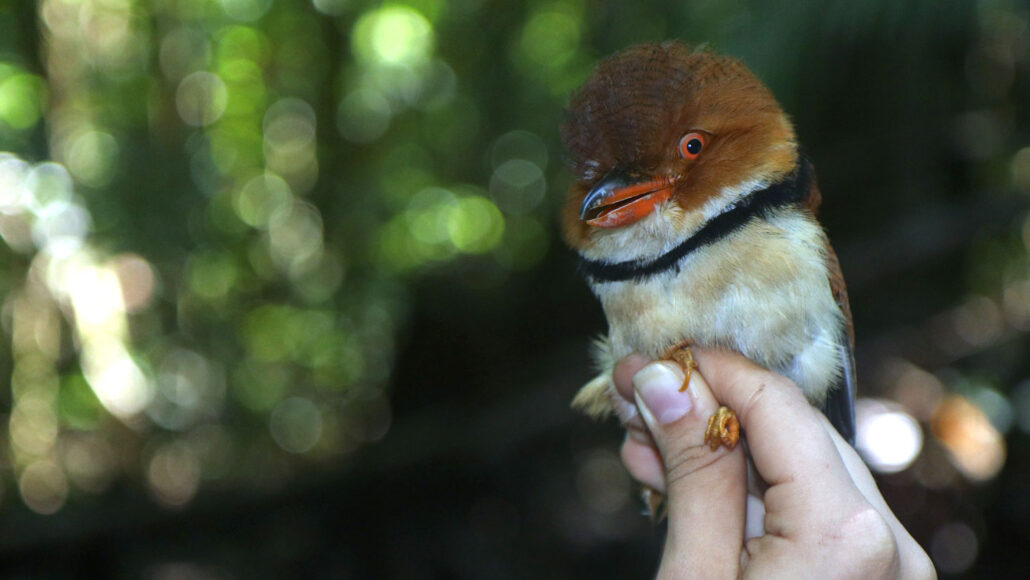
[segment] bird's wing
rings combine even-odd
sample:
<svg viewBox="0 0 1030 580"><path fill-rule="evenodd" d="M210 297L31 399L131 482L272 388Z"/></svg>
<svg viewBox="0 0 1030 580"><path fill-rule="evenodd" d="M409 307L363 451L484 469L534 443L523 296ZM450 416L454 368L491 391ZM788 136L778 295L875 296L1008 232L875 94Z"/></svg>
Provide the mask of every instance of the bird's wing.
<svg viewBox="0 0 1030 580"><path fill-rule="evenodd" d="M838 259L831 246L827 242L826 253L830 288L843 316L845 324L839 347L842 370L840 381L828 393L822 408L823 412L845 440L854 445L856 433L854 403L857 385L854 358L854 333L851 312L846 288Z"/></svg>

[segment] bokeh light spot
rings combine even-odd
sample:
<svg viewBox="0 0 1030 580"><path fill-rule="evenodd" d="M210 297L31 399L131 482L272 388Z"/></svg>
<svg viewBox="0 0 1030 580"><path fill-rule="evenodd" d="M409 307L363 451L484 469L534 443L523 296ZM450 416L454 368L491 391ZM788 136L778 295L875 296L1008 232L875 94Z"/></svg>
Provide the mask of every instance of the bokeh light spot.
<svg viewBox="0 0 1030 580"><path fill-rule="evenodd" d="M504 219L498 208L491 201L479 196L470 196L459 200L450 214L448 225L448 231L452 242L456 248L463 252L470 253L482 253L490 250L500 242L504 231Z"/></svg>
<svg viewBox="0 0 1030 580"><path fill-rule="evenodd" d="M200 467L198 459L192 449L185 442L177 441L160 446L150 459L147 470L147 481L156 499L167 506L172 507L182 506L190 501L198 490L200 479Z"/></svg>
<svg viewBox="0 0 1030 580"><path fill-rule="evenodd" d="M280 176L267 172L248 180L234 200L234 207L241 220L253 227L263 228L267 226L272 216L292 200L292 193L288 184Z"/></svg>
<svg viewBox="0 0 1030 580"><path fill-rule="evenodd" d="M31 194L27 186L26 181L31 166L23 160L9 153L0 153L0 212L9 215L24 212L26 202Z"/></svg>
<svg viewBox="0 0 1030 580"><path fill-rule="evenodd" d="M523 28L519 43L521 51L535 65L548 68L556 68L565 65L574 55L579 43L581 35L580 21L568 4L556 3L550 7L534 12Z"/></svg>
<svg viewBox="0 0 1030 580"><path fill-rule="evenodd" d="M631 482L624 466L616 454L608 449L598 449L587 455L583 460L576 474L576 486L580 496L589 508L601 513L611 514L626 506L630 497Z"/></svg>
<svg viewBox="0 0 1030 580"><path fill-rule="evenodd" d="M11 441L16 450L27 455L38 456L47 454L56 442L59 428L54 412L52 402L37 397L33 399L24 396L11 414L8 427ZM42 386L38 383L53 383L57 377L49 376L40 376L36 378L37 384L33 385L37 390Z"/></svg>
<svg viewBox="0 0 1030 580"><path fill-rule="evenodd" d="M16 72L10 67L0 63L0 121L15 129L24 130L33 127L40 119L42 114L44 86L40 78L28 74Z"/></svg>
<svg viewBox="0 0 1030 580"><path fill-rule="evenodd" d="M425 111L437 110L452 101L457 92L458 79L454 70L445 62L439 59L434 59L427 66L420 69L419 85L416 90L412 100L415 107Z"/></svg>
<svg viewBox="0 0 1030 580"><path fill-rule="evenodd" d="M43 211L49 206L56 203L68 204L72 197L73 185L72 178L64 166L56 163L46 162L35 166L26 177L26 187L31 196L28 201L27 205L30 210L37 214Z"/></svg>
<svg viewBox="0 0 1030 580"><path fill-rule="evenodd" d="M81 432L65 438L61 455L63 464L71 482L75 487L91 493L101 493L107 488L116 474L116 468L114 452L111 446L100 432Z"/></svg>
<svg viewBox="0 0 1030 580"><path fill-rule="evenodd" d="M217 0L224 12L232 19L243 22L249 22L257 20L266 14L272 5L273 0Z"/></svg>
<svg viewBox="0 0 1030 580"><path fill-rule="evenodd" d="M434 39L431 25L421 14L405 6L393 5L371 10L362 15L354 26L353 49L356 56L362 61L369 64L380 63L413 65L425 63L432 51Z"/></svg>
<svg viewBox="0 0 1030 580"><path fill-rule="evenodd" d="M39 460L27 466L18 479L18 488L24 502L30 509L39 514L48 515L56 513L64 505L69 491L66 477L62 469L54 462L47 460Z"/></svg>
<svg viewBox="0 0 1030 580"><path fill-rule="evenodd" d="M133 254L124 254L114 258L113 267L121 288L124 308L127 313L137 312L146 308L150 303L155 291L155 279L154 272L149 263L139 255Z"/></svg>
<svg viewBox="0 0 1030 580"><path fill-rule="evenodd" d="M541 168L534 163L523 159L511 159L499 165L494 172L490 181L490 191L497 204L508 214L523 215L538 207L543 200L547 189L546 181Z"/></svg>
<svg viewBox="0 0 1030 580"><path fill-rule="evenodd" d="M187 268L189 285L190 290L196 295L206 299L215 300L223 298L231 292L240 278L240 273L235 258L227 252L202 252L195 255L190 261Z"/></svg>
<svg viewBox="0 0 1030 580"><path fill-rule="evenodd" d="M509 160L518 159L528 161L542 169L547 167L549 156L546 145L539 136L531 132L523 130L514 130L497 137L490 149L492 167L496 169L501 165Z"/></svg>
<svg viewBox="0 0 1030 580"><path fill-rule="evenodd" d="M117 140L108 132L90 130L83 132L71 139L65 158L66 166L79 183L93 187L105 186L110 180L118 159L120 150Z"/></svg>
<svg viewBox="0 0 1030 580"><path fill-rule="evenodd" d="M992 342L1000 335L1003 329L1002 324L1003 320L999 307L990 299L983 296L974 296L969 299L954 312L954 328L958 337L970 346L983 346Z"/></svg>
<svg viewBox="0 0 1030 580"><path fill-rule="evenodd" d="M288 357L290 346L287 342L294 333L291 327L292 321L292 313L289 307L267 304L257 308L247 315L244 323L243 334L249 352L256 360L266 362L274 362Z"/></svg>
<svg viewBox="0 0 1030 580"><path fill-rule="evenodd" d="M63 255L68 255L78 249L84 242L91 228L91 217L87 210L78 204L68 203L55 203L49 205L45 210L39 213L37 220L32 226L32 239L37 248L52 254Z"/></svg>
<svg viewBox="0 0 1030 580"><path fill-rule="evenodd" d="M187 76L180 82L176 94L176 104L179 114L183 121L192 126L201 127L209 125L221 118L225 111L229 100L229 94L225 83L215 74L204 71L198 71Z"/></svg>
<svg viewBox="0 0 1030 580"><path fill-rule="evenodd" d="M252 360L248 360L234 373L233 380L234 394L238 401L246 408L256 412L268 412L284 397L288 383L291 379L290 375L285 367L279 365L265 364Z"/></svg>
<svg viewBox="0 0 1030 580"><path fill-rule="evenodd" d="M211 61L211 46L206 34L197 29L183 26L175 29L165 35L161 42L159 52L159 60L161 69L166 77L172 80L179 80L191 73L208 66Z"/></svg>
<svg viewBox="0 0 1030 580"><path fill-rule="evenodd" d="M315 112L309 104L301 99L287 98L277 102L267 109L264 119L263 128L266 162L271 169L281 172L294 183L303 184L302 189L305 190L312 186L317 178L316 141L316 119Z"/></svg>
<svg viewBox="0 0 1030 580"><path fill-rule="evenodd" d="M310 204L297 202L280 208L271 216L268 226L268 234L270 253L273 259L280 269L293 276L304 274L319 264L323 247L323 233L321 216L317 208Z"/></svg>
<svg viewBox="0 0 1030 580"><path fill-rule="evenodd" d="M374 141L383 135L389 127L391 117L393 113L390 103L377 91L365 89L358 89L350 94L341 101L337 113L337 128L341 135L347 140L358 143L366 143Z"/></svg>
<svg viewBox="0 0 1030 580"><path fill-rule="evenodd" d="M310 400L300 397L291 397L280 402L273 411L270 417L270 431L277 444L286 451L299 454L308 452L318 443L322 436L323 428L323 419L321 410Z"/></svg>
<svg viewBox="0 0 1030 580"><path fill-rule="evenodd" d="M176 430L184 430L204 418L218 416L222 406L225 388L224 379L217 366L200 354L190 350L177 348L166 354L161 361L156 377L157 395L148 407L148 415L158 424L166 428Z"/></svg>
<svg viewBox="0 0 1030 580"><path fill-rule="evenodd" d="M409 225L411 234L416 240L425 244L440 244L448 239L448 222L451 210L456 203L457 198L451 191L437 187L431 187L420 191L412 197L405 214Z"/></svg>
<svg viewBox="0 0 1030 580"><path fill-rule="evenodd" d="M126 418L142 412L153 397L153 387L144 373L120 343L106 343L94 350L84 352L84 374L103 405L115 416Z"/></svg>
<svg viewBox="0 0 1030 580"><path fill-rule="evenodd" d="M992 479L1004 465L1006 450L1004 439L983 411L964 397L953 395L944 399L935 411L931 423L933 434L946 448L953 463L966 477L974 481L984 481Z"/></svg>
<svg viewBox="0 0 1030 580"><path fill-rule="evenodd" d="M935 564L940 571L949 574L959 574L965 571L975 562L979 549L979 542L974 531L967 524L960 522L955 522L943 526L936 530L931 541L930 554Z"/></svg>
<svg viewBox="0 0 1030 580"><path fill-rule="evenodd" d="M859 399L856 403L856 417L857 427L856 446L863 458L873 470L883 473L894 473L904 470L915 460L922 448L923 438L921 428L915 419L898 408L885 402L866 399Z"/></svg>
<svg viewBox="0 0 1030 580"><path fill-rule="evenodd" d="M312 0L313 6L320 12L327 15L336 16L346 13L353 4L353 0Z"/></svg>

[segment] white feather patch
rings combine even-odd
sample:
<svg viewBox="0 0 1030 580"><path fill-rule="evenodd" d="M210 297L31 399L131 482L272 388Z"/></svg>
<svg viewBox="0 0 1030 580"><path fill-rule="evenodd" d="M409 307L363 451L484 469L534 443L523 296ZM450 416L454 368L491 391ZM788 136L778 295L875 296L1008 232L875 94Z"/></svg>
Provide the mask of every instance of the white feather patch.
<svg viewBox="0 0 1030 580"><path fill-rule="evenodd" d="M819 402L841 372L838 351L844 321L829 286L825 252L825 234L808 213L791 208L776 211L765 220L756 220L719 242L701 248L685 257L678 268L638 281L591 283L592 289L600 299L608 320L610 345L607 355L609 364L634 351L658 358L671 346L688 339L700 346L721 346L741 352L759 364L783 374L795 381L812 401ZM597 409L603 399L602 394L607 389L611 405L611 365L587 386L594 395L580 394L577 406Z"/></svg>

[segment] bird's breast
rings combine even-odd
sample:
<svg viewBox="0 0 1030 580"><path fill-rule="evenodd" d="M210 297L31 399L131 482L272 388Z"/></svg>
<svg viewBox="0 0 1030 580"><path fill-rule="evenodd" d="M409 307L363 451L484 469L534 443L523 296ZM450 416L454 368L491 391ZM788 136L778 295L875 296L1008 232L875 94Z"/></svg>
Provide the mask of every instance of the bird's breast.
<svg viewBox="0 0 1030 580"><path fill-rule="evenodd" d="M700 346L718 346L737 350L763 366L785 374L799 384L812 400L818 400L840 371L838 346L842 337L843 318L829 288L825 251L825 234L809 213L792 208L778 211L763 219L755 219L729 236L686 255L675 267L643 279L609 282L591 282L592 289L600 299L608 321L611 353L614 360L636 351L657 359L670 348L689 340Z"/></svg>

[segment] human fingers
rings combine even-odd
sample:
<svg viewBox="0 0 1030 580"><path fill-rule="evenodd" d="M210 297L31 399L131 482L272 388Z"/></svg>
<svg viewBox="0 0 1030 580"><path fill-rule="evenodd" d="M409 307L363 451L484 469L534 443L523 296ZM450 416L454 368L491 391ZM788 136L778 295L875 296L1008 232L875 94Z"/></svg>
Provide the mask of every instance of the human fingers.
<svg viewBox="0 0 1030 580"><path fill-rule="evenodd" d="M634 394L632 377L652 360L642 355L634 353L619 360L615 366L612 375L617 394L623 400L615 406L620 410L618 414L628 432L621 449L621 457L625 466L634 479L656 492L664 494L665 490L664 466L657 448L637 409Z"/></svg>
<svg viewBox="0 0 1030 580"><path fill-rule="evenodd" d="M747 573L755 577L825 575L830 569L842 577L859 576L881 578L897 577L900 561L895 535L886 520L858 488L821 415L807 401L798 387L786 378L761 368L737 354L718 351L695 351L694 356L721 401L735 409L748 438L748 443L757 471L770 486L765 493L764 534L746 541L744 563Z"/></svg>
<svg viewBox="0 0 1030 580"><path fill-rule="evenodd" d="M839 434L827 419L823 416L823 426L831 438L853 481L866 500L878 511L893 533L898 555L898 575L902 578L936 578L936 572L928 555L902 525L883 498L870 471L858 454Z"/></svg>
<svg viewBox="0 0 1030 580"><path fill-rule="evenodd" d="M745 457L741 446L731 451L721 448L713 452L703 441L708 418L719 406L700 372L693 372L687 389L681 390L685 378L681 366L668 361L660 361L648 365L633 376L635 396L640 413L660 453L664 469L669 523L668 534L659 577L724 577L735 576L740 564L744 530L746 479Z"/></svg>
<svg viewBox="0 0 1030 580"><path fill-rule="evenodd" d="M642 443L628 433L621 447L620 455L625 466L633 478L653 491L661 494L665 494L665 471L661 456L653 441L649 443Z"/></svg>
<svg viewBox="0 0 1030 580"><path fill-rule="evenodd" d="M816 525L827 525L866 506L865 499L855 486L831 438L822 425L819 412L810 405L799 388L790 380L760 367L739 354L721 350L695 349L694 356L718 399L735 411L747 436L749 449L757 471L770 488L766 493L765 531L787 536L809 532ZM773 505L778 499L781 510L774 510ZM777 514L790 514L788 519L779 518Z"/></svg>
<svg viewBox="0 0 1030 580"><path fill-rule="evenodd" d="M633 386L632 377L652 360L638 353L632 353L618 361L612 371L612 376L616 391L621 400L616 405L620 419L630 436L640 443L654 445L644 423L637 410L633 392Z"/></svg>

